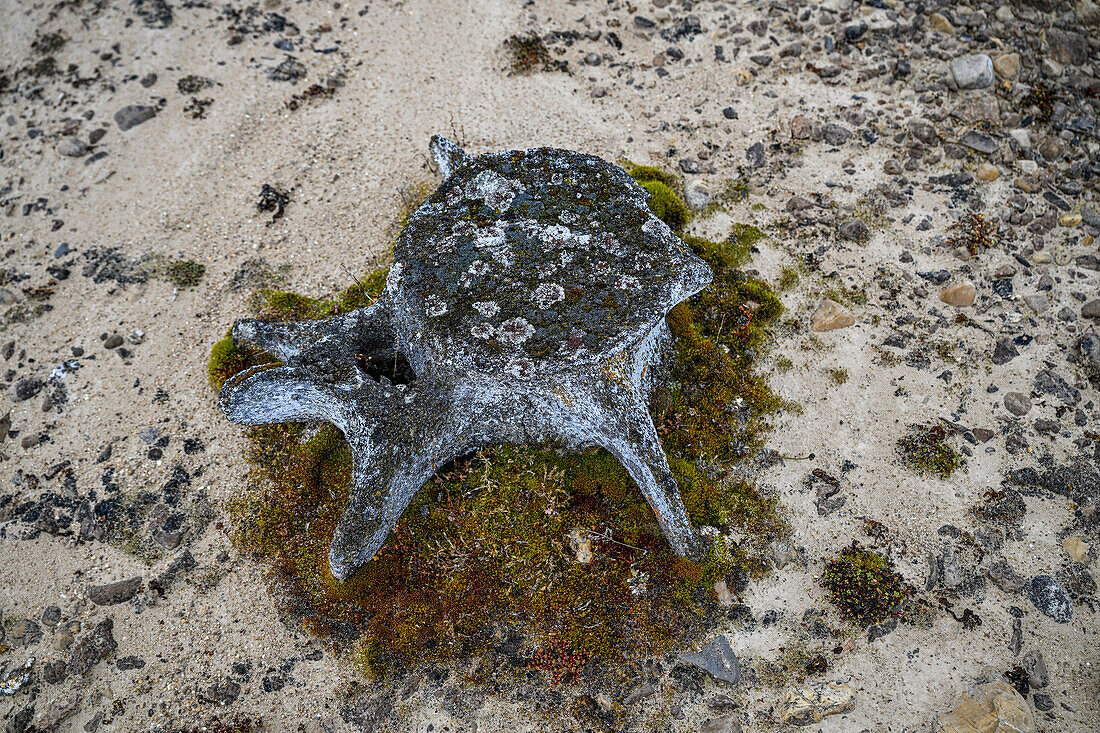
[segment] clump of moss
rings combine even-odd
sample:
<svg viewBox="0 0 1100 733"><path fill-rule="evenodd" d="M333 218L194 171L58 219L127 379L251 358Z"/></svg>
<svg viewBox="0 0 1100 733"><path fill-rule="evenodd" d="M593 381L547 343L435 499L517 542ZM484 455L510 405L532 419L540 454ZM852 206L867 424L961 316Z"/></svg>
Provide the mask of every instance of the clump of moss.
<svg viewBox="0 0 1100 733"><path fill-rule="evenodd" d="M522 35L513 35L504 42L504 47L509 59L510 72L514 74L527 74L538 70L549 71L568 71L567 62L553 59L542 38L533 31Z"/></svg>
<svg viewBox="0 0 1100 733"><path fill-rule="evenodd" d="M920 474L934 475L944 479L948 478L954 471L964 466L966 462L955 449L947 443L948 433L947 429L939 425L930 426L912 425L909 432L898 441L898 451L904 462L913 470Z"/></svg>
<svg viewBox="0 0 1100 733"><path fill-rule="evenodd" d="M678 180L674 175L655 166L639 165L632 165L627 174L636 181L640 183L649 182L657 182L662 183L670 188L675 189L678 184Z"/></svg>
<svg viewBox="0 0 1100 733"><path fill-rule="evenodd" d="M989 220L980 212L968 212L957 221L951 225L950 229L952 233L948 240L949 244L954 247L964 246L971 256L975 256L980 252L994 247L1000 244L1002 237L998 227L995 223Z"/></svg>
<svg viewBox="0 0 1100 733"><path fill-rule="evenodd" d="M830 380L835 384L839 386L845 384L849 378L849 371L845 368L831 368L827 370Z"/></svg>
<svg viewBox="0 0 1100 733"><path fill-rule="evenodd" d="M418 493L375 558L341 585L329 573L326 550L346 501L351 474L350 449L336 428L283 424L250 429L256 485L232 503L236 543L243 550L270 563L288 599L312 634L356 642L355 660L375 675L399 672L421 663L481 657L478 674L487 681L540 669L549 682L569 683L579 676L601 675L610 663L652 655L697 637L721 617L713 585L724 578L731 588L766 573L766 545L791 533L776 497L762 495L753 485L731 477L730 465L759 446L767 426L762 419L782 404L752 367L767 337L766 325L783 309L766 284L739 271L748 254L744 236L721 242L692 238L685 240L715 271L715 284L668 315L673 336L672 381L651 409L691 521L719 528L719 536L700 560L676 557L661 532L651 509L621 464L604 450L565 454L543 447L498 445L446 465ZM329 301L269 291L261 315L279 319L315 318L364 305L378 295L385 283L385 271L372 274ZM260 358L223 341L215 346L210 369L212 387ZM581 565L571 549L570 537L583 537L591 546L592 561Z"/></svg>
<svg viewBox="0 0 1100 733"><path fill-rule="evenodd" d="M187 260L169 262L164 268L164 278L178 288L188 288L197 286L201 281L205 273L205 264Z"/></svg>
<svg viewBox="0 0 1100 733"><path fill-rule="evenodd" d="M1035 116L1038 121L1045 123L1050 121L1053 113L1054 99L1054 94L1046 84L1039 82L1020 100L1020 108L1024 110L1035 109Z"/></svg>
<svg viewBox="0 0 1100 733"><path fill-rule="evenodd" d="M800 275L796 269L788 267L782 268L777 288L781 291L786 291L796 286L800 279Z"/></svg>
<svg viewBox="0 0 1100 733"><path fill-rule="evenodd" d="M826 561L820 583L827 592L829 600L839 609L842 618L863 627L882 622L895 614L912 589L895 570L892 562L879 554L854 542L851 546L843 550L839 556Z"/></svg>
<svg viewBox="0 0 1100 733"><path fill-rule="evenodd" d="M668 185L660 181L650 180L639 183L650 195L649 206L653 213L675 231L681 230L690 219L690 213L683 201Z"/></svg>
<svg viewBox="0 0 1100 733"><path fill-rule="evenodd" d="M824 296L844 305L857 305L861 306L866 305L868 301L868 297L865 291L855 287L849 288L844 286L837 288L831 288L825 291Z"/></svg>

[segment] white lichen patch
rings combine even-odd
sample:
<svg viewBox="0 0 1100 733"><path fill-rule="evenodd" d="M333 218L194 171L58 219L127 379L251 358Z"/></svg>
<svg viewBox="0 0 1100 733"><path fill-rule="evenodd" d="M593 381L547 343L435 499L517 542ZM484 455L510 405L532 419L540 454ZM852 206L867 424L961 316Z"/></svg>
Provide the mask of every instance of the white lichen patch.
<svg viewBox="0 0 1100 733"><path fill-rule="evenodd" d="M470 332L473 337L484 340L488 340L494 338L496 335L496 330L490 323L479 323L470 328Z"/></svg>
<svg viewBox="0 0 1100 733"><path fill-rule="evenodd" d="M448 311L447 303L439 295L431 294L425 300L425 311L427 316L432 317L438 317L443 315Z"/></svg>
<svg viewBox="0 0 1100 733"><path fill-rule="evenodd" d="M493 171L487 170L480 173L467 183L465 190L466 198L481 200L495 209L502 212L508 209L517 194L523 190L522 184L516 180L508 179Z"/></svg>
<svg viewBox="0 0 1100 733"><path fill-rule="evenodd" d="M499 330L500 339L504 342L517 345L521 344L534 334L535 328L525 319L521 317L514 317L502 323Z"/></svg>
<svg viewBox="0 0 1100 733"><path fill-rule="evenodd" d="M563 287L556 283L542 283L536 289L534 295L534 299L538 308L545 309L556 303L563 301L565 297L565 292Z"/></svg>
<svg viewBox="0 0 1100 733"><path fill-rule="evenodd" d="M532 361L525 357L519 357L510 360L504 368L504 372L510 376L521 379L529 379L534 375L535 371L534 365Z"/></svg>
<svg viewBox="0 0 1100 733"><path fill-rule="evenodd" d="M488 319L492 318L498 314L500 310L499 306L496 302L490 301L485 301L483 302L476 302L472 304L472 308L482 315L484 318Z"/></svg>

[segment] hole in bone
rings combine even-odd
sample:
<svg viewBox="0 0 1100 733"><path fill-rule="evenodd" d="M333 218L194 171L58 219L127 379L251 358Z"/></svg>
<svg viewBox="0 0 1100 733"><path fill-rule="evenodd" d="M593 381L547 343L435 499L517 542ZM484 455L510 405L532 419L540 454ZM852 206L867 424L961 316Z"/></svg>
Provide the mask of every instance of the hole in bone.
<svg viewBox="0 0 1100 733"><path fill-rule="evenodd" d="M359 370L376 382L380 382L384 378L395 384L411 384L416 378L415 373L403 350L394 348L393 344L383 344L371 343L362 345L356 355L356 365Z"/></svg>

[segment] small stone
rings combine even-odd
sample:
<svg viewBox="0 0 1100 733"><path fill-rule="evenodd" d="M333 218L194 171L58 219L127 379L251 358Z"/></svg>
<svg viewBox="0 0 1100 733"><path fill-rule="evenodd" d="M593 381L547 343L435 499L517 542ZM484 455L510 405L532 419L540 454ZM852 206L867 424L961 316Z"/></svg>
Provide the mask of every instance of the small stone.
<svg viewBox="0 0 1100 733"><path fill-rule="evenodd" d="M1078 536L1071 536L1062 541L1062 546L1072 559L1076 562L1084 564L1088 563L1088 557L1091 546Z"/></svg>
<svg viewBox="0 0 1100 733"><path fill-rule="evenodd" d="M134 597L144 584L141 576L135 576L128 579L108 584L97 586L89 586L88 591L88 597L94 603L101 606L114 605L128 601Z"/></svg>
<svg viewBox="0 0 1100 733"><path fill-rule="evenodd" d="M14 623L10 629L7 636L7 640L12 647L23 647L35 645L42 639L43 635L42 629L35 621L28 619L24 619Z"/></svg>
<svg viewBox="0 0 1100 733"><path fill-rule="evenodd" d="M741 675L739 659L725 636L719 636L702 647L699 652L685 652L678 657L678 663L694 666L706 671L715 679L735 685L740 681Z"/></svg>
<svg viewBox="0 0 1100 733"><path fill-rule="evenodd" d="M113 117L120 130L127 131L149 120L156 116L157 110L152 107L140 105L129 105L117 111Z"/></svg>
<svg viewBox="0 0 1100 733"><path fill-rule="evenodd" d="M656 690L650 683L644 683L623 698L623 706L629 707L655 694Z"/></svg>
<svg viewBox="0 0 1100 733"><path fill-rule="evenodd" d="M985 182L991 182L1000 177L1001 173L1000 169L995 165L988 162L982 162L976 172L976 178Z"/></svg>
<svg viewBox="0 0 1100 733"><path fill-rule="evenodd" d="M1018 53L1013 52L998 55L993 62L994 69L998 76L1005 79L1013 79L1018 75L1021 68L1021 58Z"/></svg>
<svg viewBox="0 0 1100 733"><path fill-rule="evenodd" d="M1068 66L1078 66L1088 63L1090 54L1088 40L1084 35L1071 31L1064 31L1054 28L1046 29L1046 38L1051 57L1059 63Z"/></svg>
<svg viewBox="0 0 1100 733"><path fill-rule="evenodd" d="M1054 708L1054 703L1051 697L1044 693L1034 693L1032 697L1035 708L1040 711L1048 711Z"/></svg>
<svg viewBox="0 0 1100 733"><path fill-rule="evenodd" d="M1020 592L1023 588L1027 586L1027 581L1013 570L1006 560L1002 559L994 562L987 568L986 573L995 585L1005 592L1014 594Z"/></svg>
<svg viewBox="0 0 1100 733"><path fill-rule="evenodd" d="M82 156L88 152L88 145L78 138L70 135L62 139L57 148L57 152L61 155L68 157L78 157Z"/></svg>
<svg viewBox="0 0 1100 733"><path fill-rule="evenodd" d="M929 26L936 32L946 35L952 34L954 29L951 24L943 14L934 12L928 15L928 20Z"/></svg>
<svg viewBox="0 0 1100 733"><path fill-rule="evenodd" d="M136 656L124 656L126 657L121 657L116 660L116 666L119 670L126 671L144 668L146 664L145 660Z"/></svg>
<svg viewBox="0 0 1100 733"><path fill-rule="evenodd" d="M965 280L942 291L939 296L941 301L950 305L958 307L968 307L974 304L976 297L976 288L972 281Z"/></svg>
<svg viewBox="0 0 1100 733"><path fill-rule="evenodd" d="M587 564L591 563L593 558L592 549L592 539L590 534L587 530L580 528L573 528L567 535L570 548L573 551L576 562L580 564Z"/></svg>
<svg viewBox="0 0 1100 733"><path fill-rule="evenodd" d="M113 349L121 346L124 342L123 337L117 334L113 334L104 341L104 348L109 349Z"/></svg>
<svg viewBox="0 0 1100 733"><path fill-rule="evenodd" d="M1006 337L998 342L992 356L992 362L996 365L1001 365L1006 363L1020 355L1012 339Z"/></svg>
<svg viewBox="0 0 1100 733"><path fill-rule="evenodd" d="M737 111L732 106L728 106L722 109L722 113L724 118L730 120L737 119L738 117Z"/></svg>
<svg viewBox="0 0 1100 733"><path fill-rule="evenodd" d="M812 134L812 123L806 116L798 115L791 119L790 124L790 133L792 139L801 140L809 139Z"/></svg>
<svg viewBox="0 0 1100 733"><path fill-rule="evenodd" d="M1082 307L1081 314L1082 317L1096 320L1100 320L1100 299L1094 300L1087 303Z"/></svg>
<svg viewBox="0 0 1100 733"><path fill-rule="evenodd" d="M1073 212L1061 215L1059 218L1059 225L1066 227L1074 227L1079 226L1082 222L1082 215L1079 213Z"/></svg>
<svg viewBox="0 0 1100 733"><path fill-rule="evenodd" d="M951 73L956 83L960 89L967 90L984 89L992 85L994 81L994 73L992 61L988 55L982 54L976 54L958 58L951 64Z"/></svg>
<svg viewBox="0 0 1100 733"><path fill-rule="evenodd" d="M854 316L845 308L831 299L824 298L811 316L811 330L815 332L824 332L852 326L855 322Z"/></svg>
<svg viewBox="0 0 1100 733"><path fill-rule="evenodd" d="M12 397L14 402L20 402L28 400L36 396L42 390L45 385L44 381L38 378L23 378L16 382L12 391Z"/></svg>
<svg viewBox="0 0 1100 733"><path fill-rule="evenodd" d="M802 687L789 689L782 704L781 719L783 723L801 726L809 725L820 722L825 716L849 712L855 708L854 694L849 686L831 682L817 682Z"/></svg>
<svg viewBox="0 0 1100 733"><path fill-rule="evenodd" d="M73 648L68 665L69 671L73 676L84 677L97 663L117 650L117 643L113 636L113 619L106 618L94 627L92 631L78 642Z"/></svg>
<svg viewBox="0 0 1100 733"><path fill-rule="evenodd" d="M997 143L990 136L971 130L964 134L960 140L960 144L977 152L988 155L997 151Z"/></svg>
<svg viewBox="0 0 1100 733"><path fill-rule="evenodd" d="M35 720L34 725L36 729L47 731L55 729L58 725L78 712L83 698L80 694L73 694L58 698L47 706Z"/></svg>
<svg viewBox="0 0 1100 733"><path fill-rule="evenodd" d="M1036 608L1058 623L1068 623L1072 618L1072 603L1064 588L1049 575L1040 575L1033 577L1029 585L1029 598Z"/></svg>
<svg viewBox="0 0 1100 733"><path fill-rule="evenodd" d="M1026 415L1030 410L1032 405L1029 397L1023 393L1019 392L1008 392L1004 398L1004 404L1006 409L1014 415L1019 416Z"/></svg>
<svg viewBox="0 0 1100 733"><path fill-rule="evenodd" d="M1095 26L1100 25L1100 5L1094 0L1078 0L1075 6L1075 16L1078 22L1084 26Z"/></svg>
<svg viewBox="0 0 1100 733"><path fill-rule="evenodd" d="M1035 733L1034 718L1025 700L1014 687L1001 680L975 685L960 697L951 712L940 716L933 723L933 733Z"/></svg>
<svg viewBox="0 0 1100 733"><path fill-rule="evenodd" d="M1036 689L1041 689L1049 686L1049 673L1041 651L1037 649L1028 652L1023 659L1023 666L1028 675L1028 683L1031 688Z"/></svg>
<svg viewBox="0 0 1100 733"><path fill-rule="evenodd" d="M713 196L705 183L699 180L695 180L686 186L684 199L689 208L695 211L703 210L713 202Z"/></svg>
<svg viewBox="0 0 1100 733"><path fill-rule="evenodd" d="M867 241L870 237L870 230L867 224L863 220L856 218L850 218L841 223L838 229L838 233L843 239L862 243Z"/></svg>
<svg viewBox="0 0 1100 733"><path fill-rule="evenodd" d="M56 660L45 663L42 668L43 678L48 684L57 684L63 681L67 677L66 664L63 660Z"/></svg>
<svg viewBox="0 0 1100 733"><path fill-rule="evenodd" d="M743 729L740 722L736 716L730 715L706 720L699 728L699 733L743 733Z"/></svg>

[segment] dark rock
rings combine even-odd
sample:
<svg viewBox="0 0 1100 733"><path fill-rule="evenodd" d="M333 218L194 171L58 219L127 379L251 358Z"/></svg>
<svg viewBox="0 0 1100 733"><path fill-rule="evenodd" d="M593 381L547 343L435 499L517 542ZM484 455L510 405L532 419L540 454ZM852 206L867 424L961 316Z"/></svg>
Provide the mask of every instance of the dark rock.
<svg viewBox="0 0 1100 733"><path fill-rule="evenodd" d="M99 662L117 650L117 644L113 636L113 619L106 618L94 627L94 629L74 646L68 665L69 670L72 675L80 677L86 676L91 669Z"/></svg>
<svg viewBox="0 0 1100 733"><path fill-rule="evenodd" d="M287 57L284 61L268 70L267 75L270 80L274 81L296 83L307 75L307 69L303 64L291 57Z"/></svg>
<svg viewBox="0 0 1100 733"><path fill-rule="evenodd" d="M966 133L959 141L964 146L983 154L991 154L997 151L997 143L990 137L972 130Z"/></svg>
<svg viewBox="0 0 1100 733"><path fill-rule="evenodd" d="M1042 394L1048 394L1056 397L1064 403L1071 406L1080 402L1081 396L1079 391L1071 386L1053 371L1043 369L1037 374L1033 386L1034 390Z"/></svg>
<svg viewBox="0 0 1100 733"><path fill-rule="evenodd" d="M141 105L129 105L117 111L113 117L120 130L127 131L151 119L156 116L157 110L153 107Z"/></svg>
<svg viewBox="0 0 1100 733"><path fill-rule="evenodd" d="M57 684L65 680L67 676L66 663L62 660L55 660L44 664L42 670L43 679L49 684Z"/></svg>
<svg viewBox="0 0 1100 733"><path fill-rule="evenodd" d="M844 239L857 242L866 242L870 237L870 230L867 224L863 220L856 218L850 218L841 223L838 228L838 234Z"/></svg>
<svg viewBox="0 0 1100 733"><path fill-rule="evenodd" d="M15 384L12 390L12 397L14 402L21 402L35 397L45 386L45 382L42 379L31 377L18 380Z"/></svg>
<svg viewBox="0 0 1100 733"><path fill-rule="evenodd" d="M1027 585L1027 581L1013 570L1006 560L1002 559L990 564L986 571L987 575L992 581L996 585L1002 590L1008 593L1018 593Z"/></svg>
<svg viewBox="0 0 1100 733"><path fill-rule="evenodd" d="M164 596L173 583L182 575L193 570L197 563L189 550L184 550L179 556L172 561L164 572L156 578L149 581L150 590L155 591L159 596Z"/></svg>
<svg viewBox="0 0 1100 733"><path fill-rule="evenodd" d="M677 660L677 664L684 664L693 666L705 671L716 679L735 685L740 681L741 673L739 660L725 636L719 636L702 647L699 652L687 652L680 655Z"/></svg>
<svg viewBox="0 0 1100 733"><path fill-rule="evenodd" d="M16 622L12 625L7 635L7 640L10 646L15 647L36 645L42 639L43 635L42 629L35 621L28 619L24 619Z"/></svg>
<svg viewBox="0 0 1100 733"><path fill-rule="evenodd" d="M1100 300L1093 300L1088 302L1082 307L1081 314L1082 317L1094 320L1100 320Z"/></svg>
<svg viewBox="0 0 1100 733"><path fill-rule="evenodd" d="M105 349L114 349L120 346L124 343L123 337L117 334L115 334L108 337L103 344Z"/></svg>
<svg viewBox="0 0 1100 733"><path fill-rule="evenodd" d="M1043 613L1058 623L1068 623L1072 618L1072 603L1064 588L1049 575L1037 575L1030 581L1028 592L1031 602Z"/></svg>
<svg viewBox="0 0 1100 733"><path fill-rule="evenodd" d="M1047 41L1051 57L1058 62L1065 65L1083 65L1089 61L1089 46L1087 38L1079 33L1068 31L1063 31L1052 28L1046 31Z"/></svg>
<svg viewBox="0 0 1100 733"><path fill-rule="evenodd" d="M866 23L862 22L846 26L844 30L846 40L850 42L854 42L860 39L867 31L868 27Z"/></svg>
<svg viewBox="0 0 1100 733"><path fill-rule="evenodd" d="M746 158L751 168L760 168L764 166L766 161L766 156L763 142L757 142L748 148L746 152Z"/></svg>
<svg viewBox="0 0 1100 733"><path fill-rule="evenodd" d="M1040 711L1048 711L1054 708L1054 703L1051 697L1044 693L1034 693L1032 697L1035 708Z"/></svg>
<svg viewBox="0 0 1100 733"><path fill-rule="evenodd" d="M88 587L88 598L97 605L103 606L114 605L128 601L134 597L144 584L141 576L135 576L131 578L104 585Z"/></svg>
<svg viewBox="0 0 1100 733"><path fill-rule="evenodd" d="M223 705L229 705L236 701L239 696L242 687L236 682L226 679L209 687L206 692L206 696L211 701Z"/></svg>
<svg viewBox="0 0 1100 733"><path fill-rule="evenodd" d="M733 107L726 107L721 111L724 117L729 120L737 119L738 115L736 111Z"/></svg>
<svg viewBox="0 0 1100 733"><path fill-rule="evenodd" d="M1011 338L1004 338L998 342L992 356L992 362L996 365L1003 365L1019 355L1019 353Z"/></svg>
<svg viewBox="0 0 1100 733"><path fill-rule="evenodd" d="M136 656L125 656L116 660L116 665L119 670L125 671L143 668L146 664L145 660Z"/></svg>
<svg viewBox="0 0 1100 733"><path fill-rule="evenodd" d="M834 146L840 146L847 142L853 135L847 128L835 123L827 123L822 128L820 133L823 140L827 143Z"/></svg>
<svg viewBox="0 0 1100 733"><path fill-rule="evenodd" d="M158 29L163 29L172 25L174 17L172 9L167 0L133 0L134 12L144 23L147 28Z"/></svg>
<svg viewBox="0 0 1100 733"><path fill-rule="evenodd" d="M52 629L56 627L60 622L62 615L59 607L51 605L46 607L43 611L40 618L43 623L44 624Z"/></svg>

